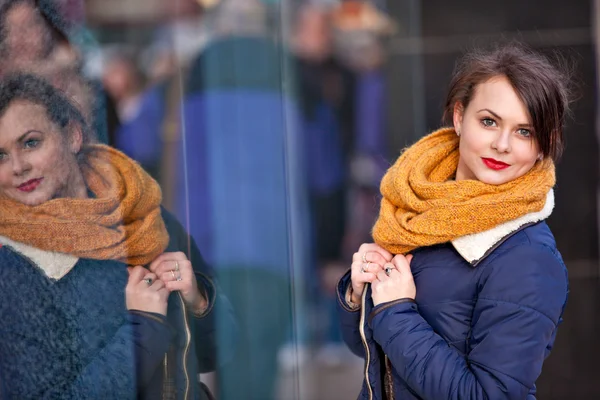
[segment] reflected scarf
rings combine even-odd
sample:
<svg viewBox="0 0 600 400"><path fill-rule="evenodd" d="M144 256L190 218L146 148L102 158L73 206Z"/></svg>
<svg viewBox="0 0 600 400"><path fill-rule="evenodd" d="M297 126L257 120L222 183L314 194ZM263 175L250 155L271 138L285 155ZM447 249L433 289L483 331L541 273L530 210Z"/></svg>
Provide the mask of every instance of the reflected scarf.
<svg viewBox="0 0 600 400"><path fill-rule="evenodd" d="M382 200L379 216L373 228L373 237L376 243L394 254L404 254L416 248L448 242L462 236L482 232L532 212L540 211L544 206L548 193L555 184L555 165L550 159L537 162L526 175L500 185L492 185L473 180L454 181L459 159L458 138L453 128L444 128L424 137L404 152L384 176L381 185Z"/></svg>
<svg viewBox="0 0 600 400"><path fill-rule="evenodd" d="M117 150L103 145L90 145L84 150L86 158L81 166L86 185L96 197L87 199L63 198L54 199L37 206L29 206L4 198L0 199L0 236L44 250L69 254L82 258L121 261L129 265L147 265L166 249L169 237L161 215L161 191L159 186L139 165Z"/></svg>

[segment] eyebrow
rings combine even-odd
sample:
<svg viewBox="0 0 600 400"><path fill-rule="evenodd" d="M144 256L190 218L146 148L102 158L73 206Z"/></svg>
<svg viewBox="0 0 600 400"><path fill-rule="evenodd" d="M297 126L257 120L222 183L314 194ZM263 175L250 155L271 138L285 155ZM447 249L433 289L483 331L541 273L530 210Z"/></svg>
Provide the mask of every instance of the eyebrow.
<svg viewBox="0 0 600 400"><path fill-rule="evenodd" d="M487 112L491 114L497 119L501 121L502 121L502 118L497 114L491 110L486 108L482 109L477 111L478 113L483 111ZM532 126L533 125L527 123L525 124L519 124L516 126L521 127L526 127L531 128Z"/></svg>
<svg viewBox="0 0 600 400"><path fill-rule="evenodd" d="M17 140L17 142L22 142L29 134L34 132L41 133L43 133L35 129L30 129L21 135Z"/></svg>
<svg viewBox="0 0 600 400"><path fill-rule="evenodd" d="M30 129L22 134L17 140L18 144L19 143L23 142L26 137L31 133L36 132L42 134L44 133L40 131L35 129ZM1 147L0 146L0 151L2 151L5 149Z"/></svg>

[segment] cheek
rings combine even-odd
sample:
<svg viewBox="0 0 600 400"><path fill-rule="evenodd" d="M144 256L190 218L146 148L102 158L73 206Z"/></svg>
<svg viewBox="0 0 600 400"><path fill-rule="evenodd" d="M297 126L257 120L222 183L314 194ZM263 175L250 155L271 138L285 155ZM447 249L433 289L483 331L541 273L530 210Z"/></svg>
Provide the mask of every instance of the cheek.
<svg viewBox="0 0 600 400"><path fill-rule="evenodd" d="M523 165L523 167L527 167L531 168L537 160L539 153L537 146L532 145L528 143L521 143L513 147L513 151L517 159L518 163Z"/></svg>
<svg viewBox="0 0 600 400"><path fill-rule="evenodd" d="M0 165L0 186L1 188L5 188L12 187L12 173L8 164L4 164Z"/></svg>
<svg viewBox="0 0 600 400"><path fill-rule="evenodd" d="M61 181L65 180L68 174L73 156L69 153L58 146L52 146L38 152L37 153L32 162L38 171L48 177L50 177L55 181Z"/></svg>

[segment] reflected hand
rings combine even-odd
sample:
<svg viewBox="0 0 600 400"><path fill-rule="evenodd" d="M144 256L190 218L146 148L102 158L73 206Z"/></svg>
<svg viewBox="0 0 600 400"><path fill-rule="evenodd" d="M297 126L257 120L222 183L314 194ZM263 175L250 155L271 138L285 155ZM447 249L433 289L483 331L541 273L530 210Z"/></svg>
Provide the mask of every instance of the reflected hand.
<svg viewBox="0 0 600 400"><path fill-rule="evenodd" d="M165 252L159 256L150 264L149 269L156 274L170 292L179 291L184 301L188 307L197 312L206 309L207 305L207 301L199 291L194 271L191 263L183 252Z"/></svg>
<svg viewBox="0 0 600 400"><path fill-rule="evenodd" d="M150 272L145 268L141 266L137 266L128 268L129 276L128 282L125 290L126 300L126 308L129 310L136 310L161 314L166 316L169 292L162 281L157 278L155 274Z"/></svg>

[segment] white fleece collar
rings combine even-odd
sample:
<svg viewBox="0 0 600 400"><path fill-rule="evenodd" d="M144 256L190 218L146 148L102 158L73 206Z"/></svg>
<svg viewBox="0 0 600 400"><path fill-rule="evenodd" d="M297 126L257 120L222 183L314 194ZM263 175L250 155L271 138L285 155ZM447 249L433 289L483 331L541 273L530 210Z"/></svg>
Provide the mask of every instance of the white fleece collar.
<svg viewBox="0 0 600 400"><path fill-rule="evenodd" d="M473 265L475 265L485 257L487 252L506 237L517 231L525 225L541 221L549 217L554 207L554 193L551 189L547 195L546 203L541 211L530 213L516 219L497 226L487 231L460 237L451 242L459 254L467 261Z"/></svg>
<svg viewBox="0 0 600 400"><path fill-rule="evenodd" d="M4 236L0 236L0 243L4 246L8 246L16 252L27 258L43 271L48 278L55 280L59 280L65 276L75 265L79 259L79 258L72 255L62 253L46 251L18 242L12 240Z"/></svg>

